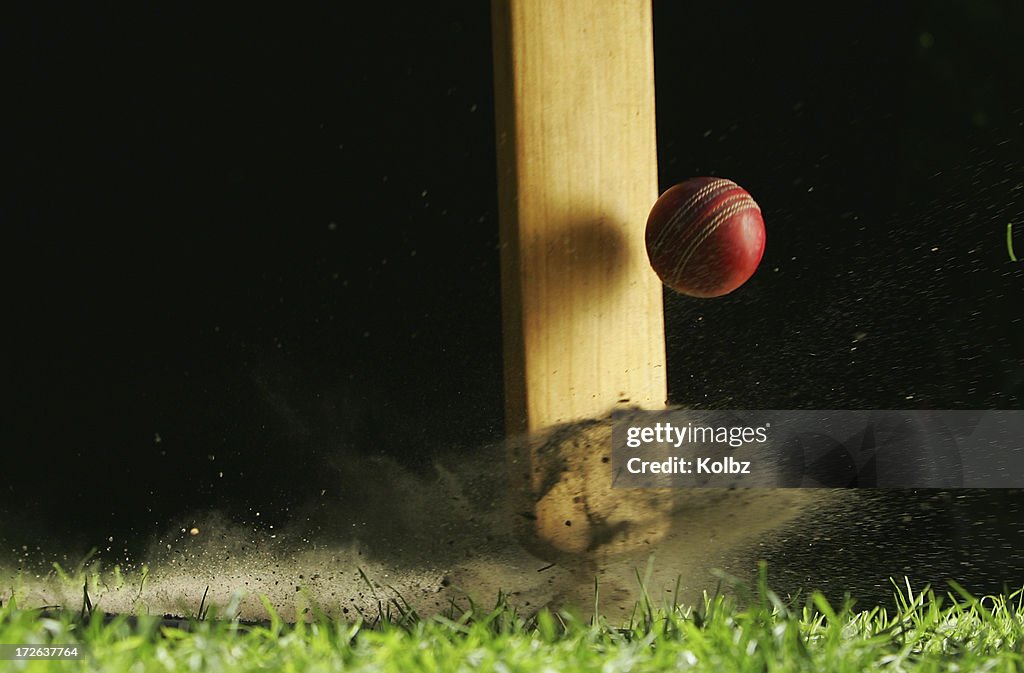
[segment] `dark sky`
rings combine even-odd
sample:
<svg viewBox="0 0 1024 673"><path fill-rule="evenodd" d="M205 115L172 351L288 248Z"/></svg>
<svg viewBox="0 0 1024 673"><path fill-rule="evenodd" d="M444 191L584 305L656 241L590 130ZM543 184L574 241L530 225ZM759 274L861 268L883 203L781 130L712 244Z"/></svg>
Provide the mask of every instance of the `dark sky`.
<svg viewBox="0 0 1024 673"><path fill-rule="evenodd" d="M175 6L103 12L97 8L34 9L17 23L19 37L6 73L8 121L2 150L13 170L4 196L7 354L3 368L14 398L5 444L12 475L0 489L0 510L32 509L67 526L142 530L185 508L218 505L244 513L255 503L281 508L296 499L296 486L316 490L325 453L386 453L419 470L438 447L467 446L499 437L503 425L490 29L487 2L349 9L343 2L313 10L218 15ZM1012 223L1024 257L1022 10L1011 2L860 3L840 14L830 5L773 7L768 3L680 3L658 0L654 4L661 188L695 175L728 175L750 190L765 212L769 244L759 272L736 294L714 301L666 296L671 401L713 408L1024 408L1023 264L1009 262L1005 226ZM89 516L67 512L67 497L92 504Z"/></svg>

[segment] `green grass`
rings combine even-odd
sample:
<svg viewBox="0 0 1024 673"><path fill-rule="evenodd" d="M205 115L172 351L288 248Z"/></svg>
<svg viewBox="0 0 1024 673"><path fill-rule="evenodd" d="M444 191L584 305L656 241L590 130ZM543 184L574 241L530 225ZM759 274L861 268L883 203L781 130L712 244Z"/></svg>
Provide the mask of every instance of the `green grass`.
<svg viewBox="0 0 1024 673"><path fill-rule="evenodd" d="M0 609L0 643L76 643L89 653L82 661L0 662L2 671L278 671L285 672L352 671L411 672L424 671L495 671L499 673L573 671L615 672L678 670L703 671L1024 671L1024 592L975 599L954 584L946 594L897 586L892 607L861 611L831 605L819 594L812 594L802 606L783 601L768 588L763 573L757 589L737 599L723 595L708 596L697 609L653 605L644 591L629 622L615 625L600 617L586 621L567 613L542 612L527 619L499 598L496 608L484 610L472 605L441 617L421 618L395 601L393 610L351 624L321 617L294 626L283 623L266 603L271 619L265 625L248 627L235 621L211 618L192 622L187 630L163 626L154 618L141 617L133 624L121 616L106 624L100 619L84 620L73 614L48 619L11 601Z"/></svg>

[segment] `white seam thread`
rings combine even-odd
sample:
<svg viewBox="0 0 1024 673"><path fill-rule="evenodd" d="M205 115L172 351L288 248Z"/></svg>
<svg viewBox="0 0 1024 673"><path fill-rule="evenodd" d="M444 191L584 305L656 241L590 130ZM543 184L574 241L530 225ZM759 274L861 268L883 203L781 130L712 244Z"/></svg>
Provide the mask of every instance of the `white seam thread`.
<svg viewBox="0 0 1024 673"><path fill-rule="evenodd" d="M684 270L686 266L701 244L705 241L727 220L737 213L752 209L761 210L750 196L745 193L724 202L713 212L714 216L710 222L690 244L680 259L673 271L672 279L676 283Z"/></svg>
<svg viewBox="0 0 1024 673"><path fill-rule="evenodd" d="M690 216L691 211L706 199L716 197L718 193L739 186L730 180L721 178L709 183L690 196L665 224L654 243L654 249L658 250L678 228L680 221Z"/></svg>

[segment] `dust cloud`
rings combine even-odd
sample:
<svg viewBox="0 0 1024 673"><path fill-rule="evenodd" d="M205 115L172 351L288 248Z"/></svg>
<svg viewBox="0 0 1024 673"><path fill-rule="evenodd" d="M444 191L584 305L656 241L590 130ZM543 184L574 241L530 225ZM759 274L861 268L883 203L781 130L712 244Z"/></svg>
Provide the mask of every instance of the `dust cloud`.
<svg viewBox="0 0 1024 673"><path fill-rule="evenodd" d="M642 594L636 578L651 569L648 593L692 603L718 584L717 570L751 580L765 543L808 512L819 512L850 497L837 492L784 489L677 491L652 493L611 487L610 478L578 479L590 473L581 462L597 463L610 449L611 423L608 419L561 428L548 449L562 453L566 468L548 490L587 508L590 521L623 520L612 535L598 535L578 518L574 534L586 537L586 544L571 552L553 550L538 539L524 493L512 491L509 460L515 449L505 442L438 455L430 470L412 472L388 457L337 460L337 491L317 493L283 527L243 524L218 511L193 512L152 538L145 553L114 568L110 553L101 553L86 564L90 601L100 609L111 613L197 615L201 604L250 620L265 619L262 595L285 620L299 620L318 611L348 619L414 610L421 615L438 614L453 607L493 606L500 593L526 615L544 607L592 610L596 578L601 612L627 617ZM78 611L83 601L81 584L53 569L53 555L24 553L8 533L2 575L4 601L14 595L24 607L60 606ZM653 536L623 523L635 514L635 503L654 504L661 523ZM61 565L70 573L77 562L64 556Z"/></svg>

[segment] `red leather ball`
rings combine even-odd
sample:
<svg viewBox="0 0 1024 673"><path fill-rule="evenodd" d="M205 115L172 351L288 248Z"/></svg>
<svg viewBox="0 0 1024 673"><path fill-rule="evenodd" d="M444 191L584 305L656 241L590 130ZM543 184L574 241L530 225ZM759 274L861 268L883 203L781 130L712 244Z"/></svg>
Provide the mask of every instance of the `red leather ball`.
<svg viewBox="0 0 1024 673"><path fill-rule="evenodd" d="M713 177L699 177L686 180L668 189L653 205L646 227L646 246L651 265L665 285L676 291L689 296L707 298L725 295L738 288L752 276L762 258L766 237L764 223L760 208L748 192L731 180Z"/></svg>

